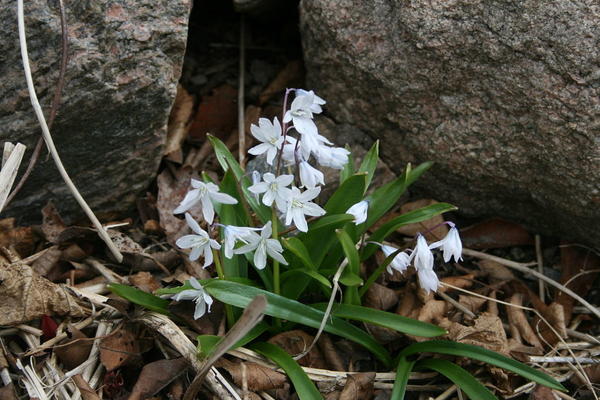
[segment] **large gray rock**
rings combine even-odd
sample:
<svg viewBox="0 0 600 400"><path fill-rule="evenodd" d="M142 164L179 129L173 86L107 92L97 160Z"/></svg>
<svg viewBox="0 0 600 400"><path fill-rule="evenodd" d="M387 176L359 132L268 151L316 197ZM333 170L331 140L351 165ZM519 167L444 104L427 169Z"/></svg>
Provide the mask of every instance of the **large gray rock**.
<svg viewBox="0 0 600 400"><path fill-rule="evenodd" d="M85 0L65 2L69 29L69 60L61 107L52 131L59 152L71 177L93 209L101 214L126 210L155 176L166 136L166 124L180 74L187 37L187 28L190 0ZM0 99L0 136L2 140L21 141L32 150L40 132L27 92L18 45L16 2L12 0L0 0ZM47 117L59 73L61 40L59 12L56 1L31 0L25 2L25 19L31 65L38 96ZM28 220L40 217L41 205L52 199L68 221L82 215L58 174L51 159L43 156L25 187L4 214L18 216Z"/></svg>
<svg viewBox="0 0 600 400"><path fill-rule="evenodd" d="M533 228L600 247L600 43L600 7L596 0L563 1L559 0L507 2L460 0L411 1L391 0L302 0L301 5L301 30L310 86L328 101L328 109L336 120L353 124L375 137L381 138L383 158L398 171L408 162L432 160L438 164L419 182L418 187L438 199L453 202L469 215L499 215L524 222Z"/></svg>

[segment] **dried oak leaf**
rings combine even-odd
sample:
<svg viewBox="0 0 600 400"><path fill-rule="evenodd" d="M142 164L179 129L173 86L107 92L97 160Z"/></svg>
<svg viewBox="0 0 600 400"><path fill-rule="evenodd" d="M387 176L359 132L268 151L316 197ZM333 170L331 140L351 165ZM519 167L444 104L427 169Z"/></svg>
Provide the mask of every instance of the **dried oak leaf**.
<svg viewBox="0 0 600 400"><path fill-rule="evenodd" d="M343 361L336 347L333 343L330 336L324 332L317 343L325 358L331 369L339 371L346 371Z"/></svg>
<svg viewBox="0 0 600 400"><path fill-rule="evenodd" d="M31 254L34 251L36 243L38 240L32 227L15 227L15 218L0 219L0 246L7 248L14 248L19 255L24 256Z"/></svg>
<svg viewBox="0 0 600 400"><path fill-rule="evenodd" d="M35 273L30 266L20 263L14 263L9 265L0 265L0 325L13 325L29 321L45 315L67 315L73 317L81 317L87 315L86 310L78 304L78 300L68 292L64 286L53 283Z"/></svg>
<svg viewBox="0 0 600 400"><path fill-rule="evenodd" d="M398 294L392 289L386 287L377 283L373 283L366 293L365 298L365 306L373 308L380 310L388 310L396 305L398 301Z"/></svg>
<svg viewBox="0 0 600 400"><path fill-rule="evenodd" d="M310 346L314 339L314 337L301 330L293 330L278 334L267 341L278 346L293 356L302 353ZM323 355L318 347L313 347L305 357L298 360L299 364L306 367L319 368L324 369L326 366Z"/></svg>
<svg viewBox="0 0 600 400"><path fill-rule="evenodd" d="M62 252L58 246L54 245L49 248L38 258L32 263L32 268L38 275L42 276L47 277L49 273L57 264L61 258Z"/></svg>
<svg viewBox="0 0 600 400"><path fill-rule="evenodd" d="M346 384L339 397L339 400L369 399L373 397L373 389L375 376L375 372L366 372L364 373L351 374L347 376Z"/></svg>
<svg viewBox="0 0 600 400"><path fill-rule="evenodd" d="M145 271L141 271L136 274L129 276L129 282L136 287L141 290L148 293L152 293L156 290L160 289L161 287L160 283L156 279L153 275Z"/></svg>
<svg viewBox="0 0 600 400"><path fill-rule="evenodd" d="M160 360L146 364L143 368L136 383L133 388L128 400L139 400L148 398L156 394L184 372L188 368L189 364L185 358L181 358Z"/></svg>
<svg viewBox="0 0 600 400"><path fill-rule="evenodd" d="M62 341L57 347L53 348L56 355L66 368L70 370L75 368L87 360L93 344L93 340L85 340L89 337L73 326L69 325L67 329L67 334L69 338Z"/></svg>
<svg viewBox="0 0 600 400"><path fill-rule="evenodd" d="M67 227L61 217L53 203L50 200L42 210L42 214L43 220L41 227L43 233L47 241L52 242L50 243L58 244L60 235Z"/></svg>
<svg viewBox="0 0 600 400"><path fill-rule="evenodd" d="M248 389L252 391L262 391L280 388L284 387L287 379L285 375L268 368L252 362L245 362L245 369L241 363L232 362L222 357L215 365L220 368L224 368L231 376L237 386L242 387L245 379L247 384Z"/></svg>
<svg viewBox="0 0 600 400"><path fill-rule="evenodd" d="M115 330L114 333L103 339L100 346L100 359L105 368L110 372L126 364L138 361L140 357L140 350L137 336L133 330L131 325L124 325L119 329Z"/></svg>
<svg viewBox="0 0 600 400"><path fill-rule="evenodd" d="M523 298L520 293L516 293L510 298L509 302L517 307L506 306L510 329L515 339L519 337L523 338L528 343L535 347L541 348L543 347L537 335L529 323L523 310L518 307L522 306Z"/></svg>
<svg viewBox="0 0 600 400"><path fill-rule="evenodd" d="M472 326L467 326L454 322L447 327L448 333L448 339L458 342L475 345L486 348L490 350L504 354L508 354L508 343L505 331L501 320L498 316L485 312L474 319Z"/></svg>

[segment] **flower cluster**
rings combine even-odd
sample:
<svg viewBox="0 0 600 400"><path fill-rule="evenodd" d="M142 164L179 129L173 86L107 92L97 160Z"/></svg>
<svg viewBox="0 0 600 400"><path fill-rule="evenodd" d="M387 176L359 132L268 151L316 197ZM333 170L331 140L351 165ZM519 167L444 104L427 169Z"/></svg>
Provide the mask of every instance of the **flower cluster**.
<svg viewBox="0 0 600 400"><path fill-rule="evenodd" d="M277 225L283 224L301 232L309 232L307 217L321 217L327 213L316 201L325 182L325 174L318 168L325 167L341 170L349 163L349 151L340 147L336 147L325 137L320 134L313 118L315 114L321 113L325 101L313 92L300 89L287 89L281 121L276 117L272 120L260 118L257 125L251 125L251 132L258 144L247 151L251 154L265 157L267 163L272 166L276 173L269 172L262 174L254 170L251 175L252 185L246 184L252 200L271 208L273 219L260 227L237 226L214 223L215 209L219 210L221 206L237 204L239 200L228 194L222 193L216 184L192 179L190 190L173 212L178 215L184 213L187 224L193 233L180 237L175 244L181 248L190 250L189 257L193 262L203 256L203 266L207 267L214 262L221 277L219 257L231 258L245 254L257 270L265 269L270 257L273 261L273 269L279 271L279 265L287 265L277 230ZM437 289L439 282L433 268L433 256L430 249L441 248L446 262L452 257L459 260L461 252L460 240L456 229L454 225L445 239L428 246L423 236L419 235L415 249L399 253L390 264L388 271L396 270L404 271L412 262L418 272L421 285L428 291ZM169 298L176 300L192 300L196 302L195 318L202 316L210 307L212 300L204 291L201 284L193 277L190 281L191 288ZM346 213L352 216L356 225L366 224L371 200L365 199L348 208ZM187 212L195 207L200 207L207 231ZM397 251L393 246L382 245L382 251L388 256ZM212 239L211 233L220 228L221 240ZM295 96L288 109L286 100L292 92ZM282 165L286 168L287 174L278 173Z"/></svg>

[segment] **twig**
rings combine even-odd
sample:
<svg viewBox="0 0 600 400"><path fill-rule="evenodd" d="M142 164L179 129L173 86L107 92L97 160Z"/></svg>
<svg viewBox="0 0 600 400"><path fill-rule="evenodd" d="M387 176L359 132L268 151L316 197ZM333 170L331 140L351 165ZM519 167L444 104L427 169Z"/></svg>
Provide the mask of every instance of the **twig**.
<svg viewBox="0 0 600 400"><path fill-rule="evenodd" d="M573 363L577 362L583 364L600 364L600 359L596 358L582 357L562 357L556 356L552 357L552 356L547 357L537 356L529 356L530 362L543 363Z"/></svg>
<svg viewBox="0 0 600 400"><path fill-rule="evenodd" d="M535 235L535 247L536 253L537 269L540 274L544 274L543 265L543 256L541 246L541 239L540 235ZM545 303L545 286L543 280L538 280L538 289L539 293L538 294L541 301Z"/></svg>
<svg viewBox="0 0 600 400"><path fill-rule="evenodd" d="M440 290L437 294L456 308L461 311L465 314L474 319L476 316L472 311L468 309L463 305L445 293L441 291Z"/></svg>
<svg viewBox="0 0 600 400"><path fill-rule="evenodd" d="M60 12L62 49L61 60L58 82L56 87L51 105L50 114L48 122L48 129L52 128L60 103L62 91L65 84L65 77L68 58L68 30L67 26L65 8L62 0L58 0ZM9 204L14 198L24 185L34 168L42 150L42 145L44 141L42 137L38 138L38 139L28 165L24 173L5 203L5 206Z"/></svg>
<svg viewBox="0 0 600 400"><path fill-rule="evenodd" d="M244 15L240 14L240 31L239 66L239 74L238 97L238 156L240 165L243 169L245 165L245 154L246 150L245 135L245 108L244 104L245 92L245 26Z"/></svg>
<svg viewBox="0 0 600 400"><path fill-rule="evenodd" d="M23 0L17 0L19 37L24 70L29 94L35 113L41 126L44 139L59 172L65 183L70 190L77 201L97 230L99 235L106 244L117 262L121 263L123 259L122 255L110 238L93 212L87 204L73 183L63 165L52 138L36 94L33 82L29 61L25 31L23 4Z"/></svg>
<svg viewBox="0 0 600 400"><path fill-rule="evenodd" d="M600 318L600 310L572 291L563 285L544 275L528 267L538 263L526 263L528 264L519 263L508 260L481 252L468 249L463 249L463 254L483 259L495 261L503 265L521 272L535 276L535 277L544 281L550 285L562 291L576 300L591 311L596 317Z"/></svg>

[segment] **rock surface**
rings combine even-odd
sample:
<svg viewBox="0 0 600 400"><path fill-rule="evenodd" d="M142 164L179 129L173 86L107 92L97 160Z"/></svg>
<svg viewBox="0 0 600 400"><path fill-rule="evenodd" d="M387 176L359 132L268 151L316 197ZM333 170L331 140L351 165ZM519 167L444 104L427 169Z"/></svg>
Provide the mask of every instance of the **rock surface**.
<svg viewBox="0 0 600 400"><path fill-rule="evenodd" d="M133 204L136 196L149 185L157 170L166 136L166 124L180 74L186 42L190 0L100 0L65 2L69 32L69 60L61 105L52 132L55 142L68 172L94 211L104 214L116 211L124 211ZM21 62L17 30L16 1L0 0L0 76L0 120L2 140L20 141L28 145L28 152L21 168L23 172L40 131L28 95ZM59 9L56 1L25 1L25 20L31 66L37 93L47 118L59 72L61 43ZM41 218L40 207L52 199L65 219L71 220L82 215L62 181L51 159L42 156L32 176L4 215L11 215L29 221Z"/></svg>
<svg viewBox="0 0 600 400"><path fill-rule="evenodd" d="M408 162L432 160L438 164L419 182L418 188L439 200L453 202L469 215L497 215L524 222L532 229L600 247L600 45L600 6L594 0L564 1L485 2L466 0L402 1L302 0L301 5L301 29L310 87L328 101L328 109L335 120L355 125L372 136L381 138L383 158L398 171Z"/></svg>

